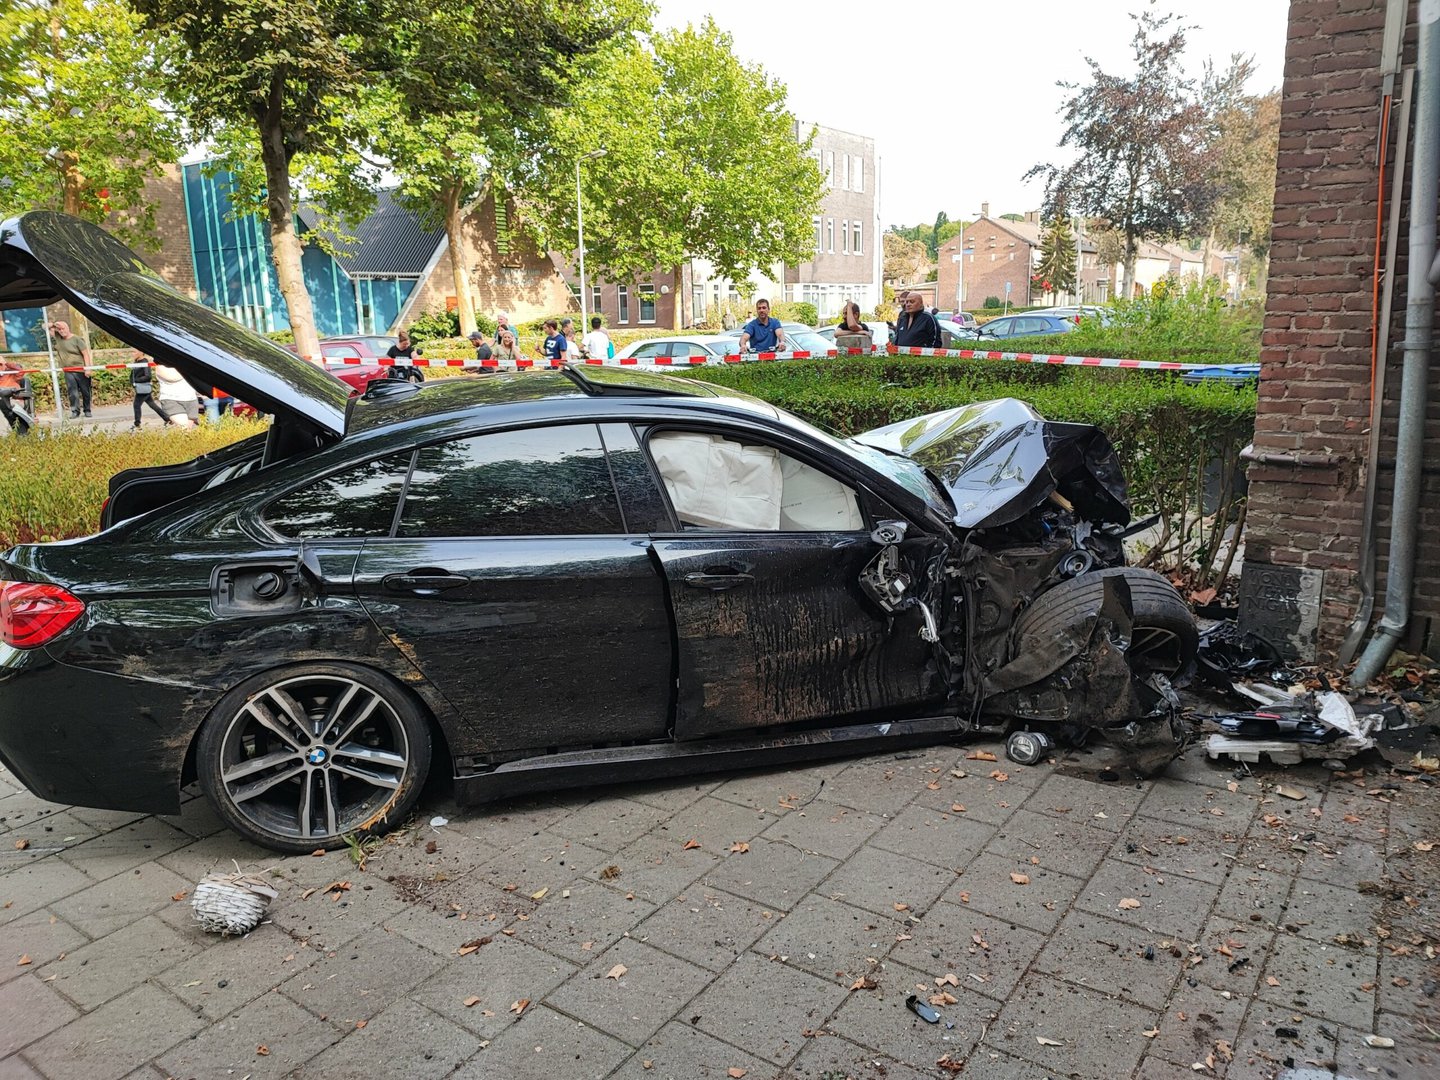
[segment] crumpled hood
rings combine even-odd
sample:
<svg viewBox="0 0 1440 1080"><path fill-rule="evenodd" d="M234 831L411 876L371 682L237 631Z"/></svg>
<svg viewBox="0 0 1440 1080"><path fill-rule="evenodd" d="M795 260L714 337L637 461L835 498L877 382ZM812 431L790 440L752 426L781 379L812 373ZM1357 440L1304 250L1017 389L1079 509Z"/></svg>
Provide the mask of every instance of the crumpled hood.
<svg viewBox="0 0 1440 1080"><path fill-rule="evenodd" d="M1007 398L957 407L892 424L855 436L855 441L910 458L927 469L947 491L955 507L954 524L967 529L1001 526L1020 518L1057 491L1074 503L1077 513L1092 522L1127 524L1130 518L1124 473L1107 435L1090 425L1047 421L1030 406L1014 398Z"/></svg>
<svg viewBox="0 0 1440 1080"><path fill-rule="evenodd" d="M343 436L350 388L321 368L173 289L133 251L98 226L58 212L35 211L0 222L0 308L29 307L66 300L94 324L167 365L177 368L196 385L217 387L246 402L328 439Z"/></svg>

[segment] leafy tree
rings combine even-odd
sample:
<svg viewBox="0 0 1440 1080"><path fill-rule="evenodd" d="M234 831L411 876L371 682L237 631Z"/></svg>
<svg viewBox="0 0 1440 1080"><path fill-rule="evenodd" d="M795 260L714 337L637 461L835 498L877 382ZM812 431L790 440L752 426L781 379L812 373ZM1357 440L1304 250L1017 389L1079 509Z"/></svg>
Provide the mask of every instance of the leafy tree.
<svg viewBox="0 0 1440 1080"><path fill-rule="evenodd" d="M795 120L785 107L785 86L734 56L732 38L707 19L702 25L654 33L647 42L619 39L602 61L603 74L588 83L569 109L551 111L545 147L514 162L507 174L531 225L547 248L577 249L575 175L571 163L580 155L604 148L606 156L582 167L587 265L615 280L632 281L658 267L674 270L677 284L683 263L690 258L709 260L719 274L738 282L776 262L797 263L813 255L813 217L820 205L823 177L809 150L813 136L795 139ZM676 303L676 322L684 324L685 289ZM563 167L557 168L557 147L564 147Z"/></svg>
<svg viewBox="0 0 1440 1080"><path fill-rule="evenodd" d="M1040 260L1035 272L1042 289L1052 295L1052 304L1060 291L1074 293L1077 284L1076 275L1077 244L1068 217L1062 213L1055 213L1045 228L1041 239Z"/></svg>
<svg viewBox="0 0 1440 1080"><path fill-rule="evenodd" d="M1263 258L1269 246L1278 152L1280 96L1276 91L1254 96L1246 88L1253 74L1253 58L1233 53L1228 69L1218 73L1207 63L1201 91L1209 122L1213 159L1211 182L1217 191L1205 244L1207 271L1211 247L1217 242L1226 247L1247 247L1256 258Z"/></svg>
<svg viewBox="0 0 1440 1080"><path fill-rule="evenodd" d="M0 214L39 208L57 209L97 222L105 220L129 242L155 247L154 206L143 197L145 181L160 174L164 163L173 160L180 138L179 123L158 105L165 46L154 36L144 34L139 18L120 0L12 0L0 6L0 179Z"/></svg>
<svg viewBox="0 0 1440 1080"><path fill-rule="evenodd" d="M1066 126L1059 146L1076 148L1078 155L1070 165L1038 164L1025 175L1045 177L1047 209L1063 204L1085 214L1103 219L1125 236L1123 294L1130 292L1139 243L1143 237L1177 237L1206 219L1213 194L1205 110L1197 98L1194 83L1180 75L1186 28L1171 14L1158 15L1150 9L1131 17L1136 26L1131 45L1136 70L1126 77L1106 73L1094 59L1086 58L1091 78L1087 85L1059 83L1072 92L1062 112Z"/></svg>
<svg viewBox="0 0 1440 1080"><path fill-rule="evenodd" d="M886 281L907 284L919 282L931 267L932 263L928 256L925 244L918 240L907 238L899 232L891 231L883 234L883 276Z"/></svg>
<svg viewBox="0 0 1440 1080"><path fill-rule="evenodd" d="M941 242L941 232L949 223L948 214L943 210L938 212L929 236L926 241L927 252L930 259L934 261L938 259L938 249Z"/></svg>

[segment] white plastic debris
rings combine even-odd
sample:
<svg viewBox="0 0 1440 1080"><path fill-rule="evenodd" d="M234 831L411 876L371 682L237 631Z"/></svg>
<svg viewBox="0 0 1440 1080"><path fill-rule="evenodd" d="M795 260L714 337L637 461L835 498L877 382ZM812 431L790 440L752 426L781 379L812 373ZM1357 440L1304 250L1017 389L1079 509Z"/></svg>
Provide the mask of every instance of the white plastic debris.
<svg viewBox="0 0 1440 1080"><path fill-rule="evenodd" d="M236 935L248 933L258 925L270 903L279 892L263 879L255 876L236 873L209 875L198 883L192 896L192 909L197 920L206 932Z"/></svg>
<svg viewBox="0 0 1440 1080"><path fill-rule="evenodd" d="M438 815L431 818L429 824L433 828L438 828L443 827L449 824L448 818Z"/></svg>
<svg viewBox="0 0 1440 1080"><path fill-rule="evenodd" d="M1373 1048L1380 1048L1389 1049L1394 1048L1395 1043L1392 1038L1374 1035L1367 1035L1364 1040L1366 1045Z"/></svg>

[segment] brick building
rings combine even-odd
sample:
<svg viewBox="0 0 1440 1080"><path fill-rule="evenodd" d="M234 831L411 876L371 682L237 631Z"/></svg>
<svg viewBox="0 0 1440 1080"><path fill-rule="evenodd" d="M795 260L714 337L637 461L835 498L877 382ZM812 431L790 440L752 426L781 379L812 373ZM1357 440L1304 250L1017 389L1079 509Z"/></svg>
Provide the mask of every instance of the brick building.
<svg viewBox="0 0 1440 1080"><path fill-rule="evenodd" d="M1044 303L1045 297L1032 284L1033 267L1039 263L1044 228L1038 211L1028 211L1020 221L989 217L989 203L982 203L980 217L938 248L938 306L944 309L979 310L991 296L1004 304L1008 284L1011 307ZM1060 293L1057 303L1103 303L1109 296L1110 285L1107 270L1099 265L1095 244L1082 232L1077 237L1080 266L1080 296ZM962 243L966 252L962 275L958 260Z"/></svg>
<svg viewBox="0 0 1440 1080"><path fill-rule="evenodd" d="M1332 656L1341 651L1371 575L1363 556L1368 480L1375 484L1375 615L1384 609L1400 363L1405 317L1410 165L1396 151L1407 124L1413 141L1410 80L1399 71L1415 62L1417 4L1396 3L1387 45L1387 4L1339 0L1291 0L1259 403L1252 458L1241 622L1260 631L1289 620L1296 627L1295 652ZM1440 606L1440 367L1431 367L1412 618L1402 647L1435 649ZM1378 455L1371 457L1372 394L1382 402L1376 431ZM1394 244L1394 274L1376 273ZM1398 201L1391 196L1397 172L1405 177ZM1389 317L1384 316L1387 283L1393 290ZM1385 223L1377 239L1377 214Z"/></svg>

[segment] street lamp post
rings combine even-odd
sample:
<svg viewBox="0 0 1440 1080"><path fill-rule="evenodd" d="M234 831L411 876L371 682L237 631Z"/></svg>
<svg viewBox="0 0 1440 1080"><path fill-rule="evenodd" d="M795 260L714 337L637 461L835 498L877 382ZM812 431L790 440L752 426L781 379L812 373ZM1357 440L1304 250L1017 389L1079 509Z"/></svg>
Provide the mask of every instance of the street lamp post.
<svg viewBox="0 0 1440 1080"><path fill-rule="evenodd" d="M582 335L588 332L587 288L585 265L585 249L583 231L583 204L581 184L581 162L602 157L608 152L605 148L599 148L579 157L576 162L577 232L579 266L580 300L582 317L580 331Z"/></svg>

